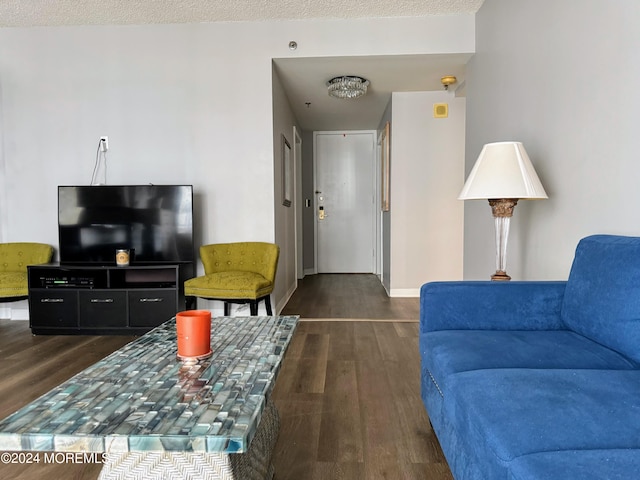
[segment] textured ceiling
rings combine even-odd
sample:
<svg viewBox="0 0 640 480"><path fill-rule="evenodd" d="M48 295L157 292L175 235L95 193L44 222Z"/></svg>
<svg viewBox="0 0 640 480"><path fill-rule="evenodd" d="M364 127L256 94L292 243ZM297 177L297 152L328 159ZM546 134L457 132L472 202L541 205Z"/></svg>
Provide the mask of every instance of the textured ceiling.
<svg viewBox="0 0 640 480"><path fill-rule="evenodd" d="M215 22L222 21L250 21L284 19L400 17L476 13L485 0L377 0L373 1L353 0L146 0L0 0L0 27L11 27L67 25L149 24Z"/></svg>

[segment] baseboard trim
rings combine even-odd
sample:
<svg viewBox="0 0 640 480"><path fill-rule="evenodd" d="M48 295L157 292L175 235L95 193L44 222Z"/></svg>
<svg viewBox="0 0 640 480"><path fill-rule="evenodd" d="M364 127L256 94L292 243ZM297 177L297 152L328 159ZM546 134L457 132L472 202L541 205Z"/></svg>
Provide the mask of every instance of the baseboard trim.
<svg viewBox="0 0 640 480"><path fill-rule="evenodd" d="M297 282L294 282L289 288L289 289L284 297L278 301L275 307L275 314L279 315L291 298L295 292L297 288Z"/></svg>
<svg viewBox="0 0 640 480"><path fill-rule="evenodd" d="M28 307L24 308L18 308L5 306L0 308L0 318L5 319L23 321L29 321L29 312Z"/></svg>
<svg viewBox="0 0 640 480"><path fill-rule="evenodd" d="M418 288L416 289L391 289L389 293L390 298L391 297L397 297L414 298L418 298L420 295L420 289Z"/></svg>

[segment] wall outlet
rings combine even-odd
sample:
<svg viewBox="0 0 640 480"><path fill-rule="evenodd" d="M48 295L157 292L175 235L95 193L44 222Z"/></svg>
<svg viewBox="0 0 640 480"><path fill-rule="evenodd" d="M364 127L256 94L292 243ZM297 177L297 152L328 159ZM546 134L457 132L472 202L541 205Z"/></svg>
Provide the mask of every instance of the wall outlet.
<svg viewBox="0 0 640 480"><path fill-rule="evenodd" d="M100 150L103 152L107 152L109 147L108 144L108 136L104 136L100 137Z"/></svg>

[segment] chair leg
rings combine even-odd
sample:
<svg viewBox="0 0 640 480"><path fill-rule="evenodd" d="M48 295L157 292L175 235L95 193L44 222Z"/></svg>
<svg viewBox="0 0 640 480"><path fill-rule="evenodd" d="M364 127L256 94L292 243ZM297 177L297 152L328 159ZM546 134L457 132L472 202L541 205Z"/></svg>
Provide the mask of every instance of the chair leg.
<svg viewBox="0 0 640 480"><path fill-rule="evenodd" d="M265 302L266 312L268 316L272 316L273 315L272 310L270 298L270 295L269 295L264 298Z"/></svg>
<svg viewBox="0 0 640 480"><path fill-rule="evenodd" d="M257 316L258 312L258 301L256 300L251 300L250 302L249 300L250 308L250 315L253 316Z"/></svg>
<svg viewBox="0 0 640 480"><path fill-rule="evenodd" d="M230 316L230 305L228 302L224 302L224 316L226 317Z"/></svg>
<svg viewBox="0 0 640 480"><path fill-rule="evenodd" d="M185 296L185 309L188 310L194 310L196 305L196 300L197 300L195 296Z"/></svg>

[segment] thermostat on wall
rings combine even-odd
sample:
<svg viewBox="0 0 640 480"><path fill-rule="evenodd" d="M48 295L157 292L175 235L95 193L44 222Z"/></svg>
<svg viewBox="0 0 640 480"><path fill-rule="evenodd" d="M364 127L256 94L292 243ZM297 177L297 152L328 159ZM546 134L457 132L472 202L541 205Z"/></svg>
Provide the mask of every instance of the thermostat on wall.
<svg viewBox="0 0 640 480"><path fill-rule="evenodd" d="M448 104L446 103L437 103L439 104L434 104L433 110L433 114L434 118L447 118L448 116Z"/></svg>

